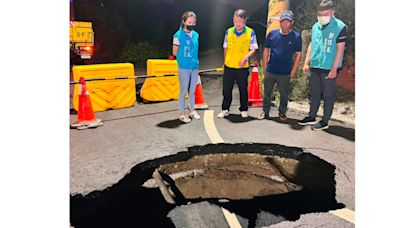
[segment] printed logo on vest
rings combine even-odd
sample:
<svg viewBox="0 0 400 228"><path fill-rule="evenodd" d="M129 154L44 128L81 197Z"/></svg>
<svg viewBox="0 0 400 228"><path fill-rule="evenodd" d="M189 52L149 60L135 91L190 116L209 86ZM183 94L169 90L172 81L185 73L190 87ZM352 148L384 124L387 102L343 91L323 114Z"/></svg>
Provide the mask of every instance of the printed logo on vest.
<svg viewBox="0 0 400 228"><path fill-rule="evenodd" d="M190 57L192 57L190 51L190 47L186 47L185 45L184 50L184 57L192 58Z"/></svg>

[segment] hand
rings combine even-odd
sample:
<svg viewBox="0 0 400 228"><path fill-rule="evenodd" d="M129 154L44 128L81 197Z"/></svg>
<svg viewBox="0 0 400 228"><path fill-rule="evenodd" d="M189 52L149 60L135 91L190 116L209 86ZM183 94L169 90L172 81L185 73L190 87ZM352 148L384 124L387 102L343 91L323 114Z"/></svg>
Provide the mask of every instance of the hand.
<svg viewBox="0 0 400 228"><path fill-rule="evenodd" d="M296 75L296 72L294 71L293 70L290 74L290 80L293 80Z"/></svg>
<svg viewBox="0 0 400 228"><path fill-rule="evenodd" d="M303 69L303 73L307 75L309 72L309 65L308 64L304 64Z"/></svg>
<svg viewBox="0 0 400 228"><path fill-rule="evenodd" d="M325 76L325 79L332 79L336 78L337 74L337 69L335 68L336 69L331 69L328 74L326 78Z"/></svg>
<svg viewBox="0 0 400 228"><path fill-rule="evenodd" d="M239 65L242 69L243 68L248 60L247 56L246 58L245 56L239 63Z"/></svg>

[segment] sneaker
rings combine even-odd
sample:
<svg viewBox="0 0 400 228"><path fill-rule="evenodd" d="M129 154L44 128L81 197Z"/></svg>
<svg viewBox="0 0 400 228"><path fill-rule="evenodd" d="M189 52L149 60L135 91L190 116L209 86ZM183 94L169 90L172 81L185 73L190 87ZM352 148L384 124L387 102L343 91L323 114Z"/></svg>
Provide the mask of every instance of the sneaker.
<svg viewBox="0 0 400 228"><path fill-rule="evenodd" d="M246 111L242 111L241 114L242 119L243 118L247 118L248 116L248 112Z"/></svg>
<svg viewBox="0 0 400 228"><path fill-rule="evenodd" d="M316 118L311 118L307 116L308 117L306 117L302 120L298 121L298 124L303 125L312 125L317 123L315 119Z"/></svg>
<svg viewBox="0 0 400 228"><path fill-rule="evenodd" d="M321 130L328 129L329 127L329 125L321 120L321 121L311 127L313 131L314 130Z"/></svg>
<svg viewBox="0 0 400 228"><path fill-rule="evenodd" d="M287 120L287 116L284 114L279 114L279 119L282 121L286 121Z"/></svg>
<svg viewBox="0 0 400 228"><path fill-rule="evenodd" d="M216 116L219 118L223 118L229 115L229 110L223 110Z"/></svg>
<svg viewBox="0 0 400 228"><path fill-rule="evenodd" d="M189 113L189 117L193 119L199 120L201 118L199 114L194 110L193 111Z"/></svg>
<svg viewBox="0 0 400 228"><path fill-rule="evenodd" d="M180 115L179 118L180 121L184 123L188 123L191 122L191 119L185 115Z"/></svg>

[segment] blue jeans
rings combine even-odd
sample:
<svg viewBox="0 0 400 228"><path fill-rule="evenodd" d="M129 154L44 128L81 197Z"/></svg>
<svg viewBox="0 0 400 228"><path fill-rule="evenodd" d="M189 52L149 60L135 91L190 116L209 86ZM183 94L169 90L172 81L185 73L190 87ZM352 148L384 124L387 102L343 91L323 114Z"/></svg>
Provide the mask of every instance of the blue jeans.
<svg viewBox="0 0 400 228"><path fill-rule="evenodd" d="M197 82L198 76L198 69L183 69L179 68L178 71L180 87L179 100L179 108L180 112L184 112L185 108L185 96L187 91L188 93L188 87L189 89L189 108L190 110L194 110L195 100L195 90Z"/></svg>

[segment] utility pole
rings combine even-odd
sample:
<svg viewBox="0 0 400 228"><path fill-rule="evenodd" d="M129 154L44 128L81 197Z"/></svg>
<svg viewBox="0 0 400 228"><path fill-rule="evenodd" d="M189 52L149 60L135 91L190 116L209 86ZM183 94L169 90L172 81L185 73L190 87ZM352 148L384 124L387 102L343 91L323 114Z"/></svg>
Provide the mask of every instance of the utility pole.
<svg viewBox="0 0 400 228"><path fill-rule="evenodd" d="M70 21L75 21L74 9L73 0L70 0Z"/></svg>
<svg viewBox="0 0 400 228"><path fill-rule="evenodd" d="M272 30L280 28L279 19L283 11L289 8L289 0L269 0L269 6L267 20L267 26L266 35Z"/></svg>

